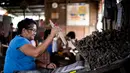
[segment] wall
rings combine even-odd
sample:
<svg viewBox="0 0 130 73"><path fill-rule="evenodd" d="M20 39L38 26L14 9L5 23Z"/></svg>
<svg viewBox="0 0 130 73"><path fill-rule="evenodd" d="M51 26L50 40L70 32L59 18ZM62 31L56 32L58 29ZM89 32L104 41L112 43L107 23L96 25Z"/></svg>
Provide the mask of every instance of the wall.
<svg viewBox="0 0 130 73"><path fill-rule="evenodd" d="M98 5L97 7L98 3L96 2L89 2L90 7L89 5L90 11L89 9L90 13L89 11L90 14L89 19L90 24L89 22L89 26L67 26L66 21L66 4L69 3L71 3L71 2L72 1L72 3L73 3L78 2L87 2L87 0L81 0L83 1L77 0L73 0L74 1L71 0L69 2L67 1L69 0L61 0L63 1L59 0L45 0L44 4L45 2L45 18L46 16L45 22L47 26L49 23L49 19L52 19L52 20L55 24L56 23L63 28L64 32L66 33L70 31L75 31L76 33L77 39L79 40L86 36L87 35L91 34L92 31L95 30L96 25L97 21L97 19L98 7L97 9ZM51 17L52 12L53 13L58 13L58 17L59 16L57 19L53 19ZM52 8L52 4L53 2L57 2L58 3L58 7L56 8ZM65 8L62 8L63 7Z"/></svg>
<svg viewBox="0 0 130 73"><path fill-rule="evenodd" d="M86 36L91 34L92 32L96 30L97 16L98 11L97 6L97 4L95 3L89 3L89 9L90 7L89 12L90 16L89 17L90 20L88 21L90 22L89 25L90 26L67 26L66 31L66 33L70 31L75 31L76 33L76 38L79 40Z"/></svg>
<svg viewBox="0 0 130 73"><path fill-rule="evenodd" d="M69 31L74 31L76 33L76 37L78 40L82 39L85 35L83 34L88 33L89 33L88 29L90 28L83 26L67 26L66 30L67 34Z"/></svg>
<svg viewBox="0 0 130 73"><path fill-rule="evenodd" d="M58 7L56 8L52 8L52 2L46 2L45 5L45 15L46 19L45 17L46 24L49 24L49 19L50 19L55 23L59 24L60 25L66 25L66 8L65 4L58 4ZM52 18L52 14L55 13L53 14L58 13L58 18ZM64 5L65 9L62 8Z"/></svg>

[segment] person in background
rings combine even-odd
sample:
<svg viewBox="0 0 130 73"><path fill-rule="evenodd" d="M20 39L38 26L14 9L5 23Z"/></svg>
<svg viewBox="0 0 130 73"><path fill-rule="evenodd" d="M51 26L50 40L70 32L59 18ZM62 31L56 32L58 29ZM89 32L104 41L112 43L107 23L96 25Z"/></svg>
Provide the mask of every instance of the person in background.
<svg viewBox="0 0 130 73"><path fill-rule="evenodd" d="M14 30L13 23L10 23L10 32L13 32Z"/></svg>
<svg viewBox="0 0 130 73"><path fill-rule="evenodd" d="M25 70L23 71L30 70L36 70L35 58L36 58L43 53L45 53L43 52L47 49L48 45L52 42L52 40L55 36L58 31L57 30L57 26L56 28L52 28L52 29L50 34L44 42L40 45L36 47L33 46L30 41L35 39L33 38L35 37L37 28L36 23L34 20L26 18L26 19L23 20L18 23L18 31L17 29L18 34L19 35L17 35L13 38L9 44L9 46L6 52L5 62L4 67L4 73L13 73L15 71L21 71ZM49 68L56 68L56 66L52 63L46 65L42 65L42 67Z"/></svg>
<svg viewBox="0 0 130 73"><path fill-rule="evenodd" d="M75 62L76 62L76 58L75 54L76 56L75 49L76 48L75 45L77 41L75 34L75 32L73 31L71 31L67 33L66 37L67 45L67 49L69 50L65 50L64 49L63 54L70 59L69 62L71 64Z"/></svg>
<svg viewBox="0 0 130 73"><path fill-rule="evenodd" d="M44 33L44 40L50 35L51 31L51 29L46 29ZM51 56L52 54L52 43L48 46L47 50Z"/></svg>
<svg viewBox="0 0 130 73"><path fill-rule="evenodd" d="M0 30L0 56L2 56L3 52L2 51L2 46L3 48L2 44L6 41L3 40L5 40L4 35L4 29L2 27Z"/></svg>
<svg viewBox="0 0 130 73"><path fill-rule="evenodd" d="M70 52L74 54L75 58L76 61L85 60L83 58L78 51L75 46L77 41L76 36L74 31L71 31L67 33L66 38L68 42L68 47L70 48ZM72 56L73 56L73 55L72 54Z"/></svg>
<svg viewBox="0 0 130 73"><path fill-rule="evenodd" d="M13 36L13 31L14 33L13 29L14 31L13 23L10 23L10 26L8 38L8 43L12 40Z"/></svg>
<svg viewBox="0 0 130 73"><path fill-rule="evenodd" d="M77 41L75 34L75 32L73 31L71 31L67 33L66 38L66 39L68 43L68 47L70 48L70 52L72 52L75 56L77 52L78 51L74 48L76 48L75 45Z"/></svg>
<svg viewBox="0 0 130 73"><path fill-rule="evenodd" d="M66 38L70 40L72 40L73 43L76 43L77 39L76 38L75 32L73 31L71 31L67 33Z"/></svg>
<svg viewBox="0 0 130 73"><path fill-rule="evenodd" d="M57 40L57 44L58 52L55 52L51 57L51 61L55 63L58 67L65 66L73 63L76 62L76 58L73 52L71 52L72 48L74 49L77 48L73 45L72 44L71 40L72 41L73 39L73 43L76 43L76 40L74 40L75 38L75 33L72 31L70 32L65 36L67 43L66 48L63 47L63 43L60 38Z"/></svg>
<svg viewBox="0 0 130 73"><path fill-rule="evenodd" d="M49 64L51 63L50 58L50 57L52 54L52 41L48 46L46 51L38 57L37 58L36 62L38 66L38 67L42 67L39 65L44 64L46 64L44 65ZM51 29L46 29L44 33L44 40L43 43L51 33ZM55 65L54 62L53 65Z"/></svg>

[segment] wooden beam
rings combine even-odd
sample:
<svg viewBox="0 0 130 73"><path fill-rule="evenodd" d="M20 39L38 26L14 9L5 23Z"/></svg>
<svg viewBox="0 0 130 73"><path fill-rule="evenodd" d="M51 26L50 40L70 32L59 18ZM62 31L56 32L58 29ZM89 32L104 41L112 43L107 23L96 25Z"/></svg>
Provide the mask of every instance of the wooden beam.
<svg viewBox="0 0 130 73"><path fill-rule="evenodd" d="M66 1L69 3L84 3L82 2L86 3L95 2L101 1L99 0L47 0L46 3L51 3L56 2L60 4L62 3L66 3Z"/></svg>

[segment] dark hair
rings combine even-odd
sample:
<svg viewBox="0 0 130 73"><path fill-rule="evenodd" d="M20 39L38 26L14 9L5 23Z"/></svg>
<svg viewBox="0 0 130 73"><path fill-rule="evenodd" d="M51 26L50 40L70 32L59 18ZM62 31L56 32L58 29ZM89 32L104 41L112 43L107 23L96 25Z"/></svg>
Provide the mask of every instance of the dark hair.
<svg viewBox="0 0 130 73"><path fill-rule="evenodd" d="M32 19L26 18L25 19L19 22L17 26L18 26L18 28L17 33L20 34L21 34L23 28L28 29L32 27L29 25L35 24L36 26L36 22Z"/></svg>
<svg viewBox="0 0 130 73"><path fill-rule="evenodd" d="M46 31L45 29L44 36L44 41L46 39L51 32L51 29L47 29Z"/></svg>
<svg viewBox="0 0 130 73"><path fill-rule="evenodd" d="M10 23L11 26L13 26L13 23Z"/></svg>
<svg viewBox="0 0 130 73"><path fill-rule="evenodd" d="M73 31L72 31L68 32L69 33L65 36L72 38L70 39L75 39L75 32Z"/></svg>

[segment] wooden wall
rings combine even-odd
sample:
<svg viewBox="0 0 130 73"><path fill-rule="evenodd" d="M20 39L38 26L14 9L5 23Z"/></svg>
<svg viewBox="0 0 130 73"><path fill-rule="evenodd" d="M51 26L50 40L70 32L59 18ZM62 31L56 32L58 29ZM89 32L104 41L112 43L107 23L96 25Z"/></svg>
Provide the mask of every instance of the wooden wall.
<svg viewBox="0 0 130 73"><path fill-rule="evenodd" d="M45 0L45 19L46 17L45 22L47 26L49 24L48 20L49 22L49 18L50 20L51 18L52 13L58 13L59 17L58 19L52 19L52 21L56 23L63 28L64 32L67 33L70 31L75 31L76 33L76 38L80 40L81 39L87 35L91 34L92 31L97 29L94 28L96 27L98 10L98 3L97 1L89 0ZM66 21L67 23L66 18L67 14L66 13L66 7L67 3L79 3L81 2L85 2L89 4L89 14L90 12L89 17L89 26L67 26ZM52 4L53 2L57 2L58 3L58 7L56 8L52 8ZM62 7L64 6L65 8L63 9Z"/></svg>

